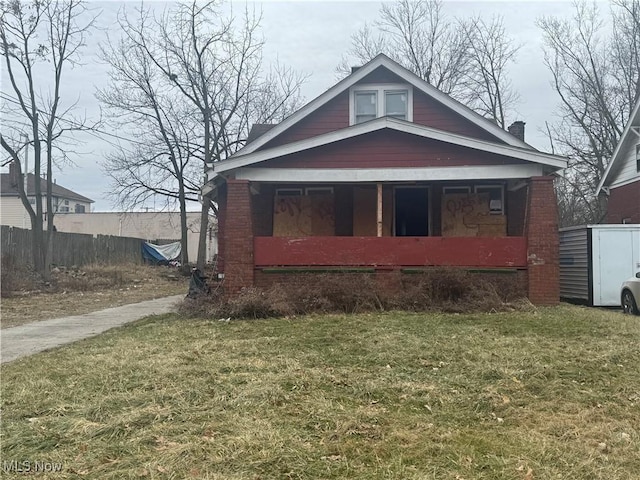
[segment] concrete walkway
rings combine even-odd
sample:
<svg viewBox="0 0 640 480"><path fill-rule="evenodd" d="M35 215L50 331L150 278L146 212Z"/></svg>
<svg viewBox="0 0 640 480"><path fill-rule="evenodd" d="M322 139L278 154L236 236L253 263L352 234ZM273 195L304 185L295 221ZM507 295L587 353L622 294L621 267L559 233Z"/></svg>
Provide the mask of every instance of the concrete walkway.
<svg viewBox="0 0 640 480"><path fill-rule="evenodd" d="M1 364L55 347L97 335L108 330L142 318L146 316L167 313L172 311L176 303L183 299L185 295L176 295L103 310L82 315L65 317L50 320L40 321L0 330L0 354Z"/></svg>

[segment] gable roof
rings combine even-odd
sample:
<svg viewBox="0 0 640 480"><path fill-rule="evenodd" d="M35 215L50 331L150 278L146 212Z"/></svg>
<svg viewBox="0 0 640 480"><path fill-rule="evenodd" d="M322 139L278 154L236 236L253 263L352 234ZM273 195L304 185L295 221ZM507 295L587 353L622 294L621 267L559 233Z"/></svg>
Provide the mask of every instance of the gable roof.
<svg viewBox="0 0 640 480"><path fill-rule="evenodd" d="M640 136L640 97L639 97L631 114L628 122L615 149L610 161L598 186L595 194L597 197L604 186L609 186L621 165L626 151L627 145L634 134Z"/></svg>
<svg viewBox="0 0 640 480"><path fill-rule="evenodd" d="M0 176L0 196L7 197L15 197L19 196L17 186L13 180L11 173L2 173ZM52 186L52 194L57 197L84 202L85 203L94 203L94 201L59 185L54 183ZM35 196L35 175L30 172L27 176L27 196ZM40 178L41 192L46 192L46 180Z"/></svg>
<svg viewBox="0 0 640 480"><path fill-rule="evenodd" d="M373 59L339 82L251 143L246 145L230 158L238 157L252 153L342 93L380 67L384 67L405 81L448 108L509 145L534 150L531 146L502 129L498 125L475 112L434 87L413 73L383 54L379 54Z"/></svg>
<svg viewBox="0 0 640 480"><path fill-rule="evenodd" d="M214 172L219 173L243 167L286 155L303 151L361 135L385 129L408 133L417 136L466 147L485 152L503 155L522 160L549 166L554 170L566 167L567 162L565 158L522 147L495 143L440 130L391 117L381 117L376 119L339 130L280 146L239 156L233 156L214 164Z"/></svg>

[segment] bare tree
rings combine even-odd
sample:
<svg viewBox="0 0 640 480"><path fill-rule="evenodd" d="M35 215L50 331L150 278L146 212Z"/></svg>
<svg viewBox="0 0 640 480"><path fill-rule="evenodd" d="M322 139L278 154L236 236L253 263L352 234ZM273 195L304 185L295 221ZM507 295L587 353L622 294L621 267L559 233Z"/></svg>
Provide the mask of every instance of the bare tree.
<svg viewBox="0 0 640 480"><path fill-rule="evenodd" d="M57 205L53 205L52 184L52 169L56 158L62 160L66 159L66 151L60 144L68 132L93 128L83 119L75 118L72 112L78 101L63 105L61 97L61 89L65 68L76 65L87 34L96 18L87 14L84 5L78 0L61 1L53 0L25 3L15 0L0 2L0 52L4 58L9 80L9 92L2 94L3 124L0 143L16 166L18 173L18 190L23 205L30 217L33 234L32 254L35 270L46 278L49 273L48 261L53 229L53 218ZM23 186L23 175L28 174L20 168L19 152L27 146L24 137L31 138L34 153L35 199L35 210L31 205ZM46 191L42 193L41 178L43 172L46 176ZM43 198L46 203L46 231L44 227L44 213Z"/></svg>
<svg viewBox="0 0 640 480"><path fill-rule="evenodd" d="M605 213L606 203L593 195L611 157L631 112L640 82L640 31L638 20L640 16L640 0L618 2L612 8L612 34L607 30L597 6L580 2L576 3L574 17L570 20L548 17L539 18L538 25L543 30L545 41L545 62L552 75L554 87L559 97L558 121L549 128L549 137L559 152L569 158L569 167L564 178L558 182L559 197L567 200L560 202L561 225L600 222Z"/></svg>
<svg viewBox="0 0 640 480"><path fill-rule="evenodd" d="M159 139L143 138L148 157L156 161L149 163L149 172L156 168L159 175L163 170L156 160L162 156L172 159L172 165L163 171L170 172L176 182L184 181L184 195L195 185L202 186L202 174L214 162L226 158L244 145L251 122L279 121L300 105L299 88L304 79L290 70L280 69L264 74L262 63L262 41L258 36L260 17L247 9L239 20L221 13L221 5L215 1L204 3L193 1L174 5L157 16L141 7L135 20L123 15L120 21L128 47L119 51L111 49L107 58L112 67L136 72L133 76L146 78L139 82L126 77L124 83L133 88L134 100L139 94L156 106L150 115L141 115L142 108L134 102L126 106L135 124L167 130L168 134ZM201 228L197 263L199 268L204 268L208 214L215 205L206 196L202 201ZM111 108L122 109L125 98L110 97L111 93L103 92L102 98ZM196 159L200 173L184 168L191 159ZM120 155L120 159L135 165L135 155ZM164 111L163 105L174 105L172 112ZM164 101L150 99L161 94ZM190 179L180 181L188 172ZM143 189L150 186L138 182ZM154 193L168 194L157 189ZM137 54L129 58L129 51ZM130 170L132 180L137 179ZM146 70L141 70L141 62Z"/></svg>
<svg viewBox="0 0 640 480"><path fill-rule="evenodd" d="M496 16L488 23L481 18L477 17L460 23L460 28L465 32L468 48L469 64L465 84L467 88L463 100L469 106L485 117L493 119L503 129L507 129L507 115L510 109L518 102L519 98L507 76L507 66L514 61L520 46L508 40L502 18Z"/></svg>
<svg viewBox="0 0 640 480"><path fill-rule="evenodd" d="M116 42L109 42L101 48L102 58L110 67L110 81L108 86L98 91L96 96L110 114L110 124L120 130L126 129L136 140L127 144L120 144L116 150L107 155L104 167L112 182L111 197L126 210L131 210L159 195L169 208L177 203L179 207L181 234L181 262L184 266L189 262L187 243L187 201L197 201L200 187L191 154L194 149L190 142L197 139L197 126L196 112L180 96L176 96L171 82L149 57L134 29L129 28L131 21L122 11L119 15L119 22L123 36ZM151 15L148 10L139 9L135 19L136 25L144 25Z"/></svg>
<svg viewBox="0 0 640 480"><path fill-rule="evenodd" d="M352 36L352 47L343 58L337 69L339 75L343 76L349 73L352 62L366 63L380 53L384 53L441 91L468 105L482 115L497 121L502 127L506 126L506 115L519 99L505 75L507 66L514 61L519 47L511 42L505 32L502 19L496 16L489 24L480 18L449 20L443 11L443 2L439 0L399 0L393 3L383 3L380 12L380 18L371 25L367 24Z"/></svg>

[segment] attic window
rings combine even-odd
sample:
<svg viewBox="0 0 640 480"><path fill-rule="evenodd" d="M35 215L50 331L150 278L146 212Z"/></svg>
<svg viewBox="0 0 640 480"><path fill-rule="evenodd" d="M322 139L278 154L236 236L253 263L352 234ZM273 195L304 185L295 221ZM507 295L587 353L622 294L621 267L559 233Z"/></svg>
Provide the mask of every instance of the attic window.
<svg viewBox="0 0 640 480"><path fill-rule="evenodd" d="M355 122L356 124L365 122L377 118L377 92L373 91L368 91L364 92L355 92Z"/></svg>
<svg viewBox="0 0 640 480"><path fill-rule="evenodd" d="M399 91L385 91L385 115L404 120L407 118L407 106L408 94L406 90Z"/></svg>
<svg viewBox="0 0 640 480"><path fill-rule="evenodd" d="M412 121L412 87L404 85L389 85L370 85L360 88L353 88L350 93L351 97L350 108L350 124L353 125L366 122L383 116L387 116L403 120Z"/></svg>

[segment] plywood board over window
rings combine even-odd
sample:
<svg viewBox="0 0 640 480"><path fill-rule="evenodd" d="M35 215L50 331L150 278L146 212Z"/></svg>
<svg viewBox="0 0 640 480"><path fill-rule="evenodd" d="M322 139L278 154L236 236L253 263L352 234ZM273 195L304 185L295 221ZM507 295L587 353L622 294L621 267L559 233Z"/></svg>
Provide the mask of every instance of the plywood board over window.
<svg viewBox="0 0 640 480"><path fill-rule="evenodd" d="M280 237L331 236L335 236L335 202L333 194L315 195L276 195L274 201L273 236Z"/></svg>
<svg viewBox="0 0 640 480"><path fill-rule="evenodd" d="M506 236L506 217L502 215L491 215L490 206L490 196L487 192L479 194L445 194L442 198L442 237L485 237Z"/></svg>

